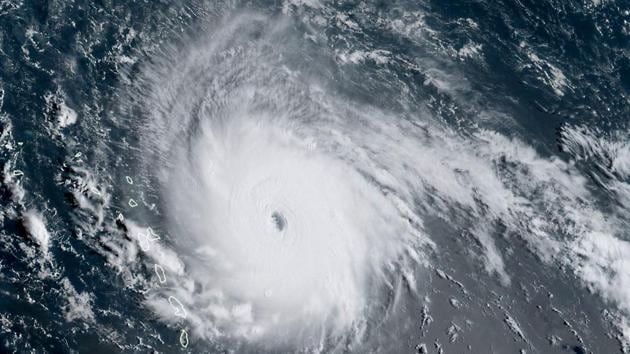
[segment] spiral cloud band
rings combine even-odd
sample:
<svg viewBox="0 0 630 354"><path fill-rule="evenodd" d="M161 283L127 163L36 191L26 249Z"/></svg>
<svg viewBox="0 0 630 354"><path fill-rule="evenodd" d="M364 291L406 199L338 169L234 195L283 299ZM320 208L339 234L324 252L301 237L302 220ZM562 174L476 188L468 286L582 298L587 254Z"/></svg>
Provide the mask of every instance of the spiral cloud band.
<svg viewBox="0 0 630 354"><path fill-rule="evenodd" d="M333 54L310 52L282 20L247 14L232 18L179 47L165 49L134 78L128 114L138 131L144 163L142 174L155 182L169 237L163 246L144 250L156 264L160 287L147 293L146 304L166 321L185 320L191 329L191 339L227 339L273 347L285 345L316 350L330 343L346 343L361 337L382 318L404 289L418 298L427 285L420 280L436 250L436 236L426 220L436 220L475 238L480 266L506 286L512 282L494 238L497 234L519 237L545 263L566 264L583 282L609 298L616 299L623 311L630 312L624 292L606 285L611 269L597 257L607 245L593 242L595 234L614 240L619 231L617 221L602 222L604 216L597 208L582 201L592 199L585 178L569 164L554 158L544 158L522 141L480 128L462 134L420 109L410 114L398 114L369 105L337 82L326 60ZM586 243L595 249L586 255L575 247Z"/></svg>

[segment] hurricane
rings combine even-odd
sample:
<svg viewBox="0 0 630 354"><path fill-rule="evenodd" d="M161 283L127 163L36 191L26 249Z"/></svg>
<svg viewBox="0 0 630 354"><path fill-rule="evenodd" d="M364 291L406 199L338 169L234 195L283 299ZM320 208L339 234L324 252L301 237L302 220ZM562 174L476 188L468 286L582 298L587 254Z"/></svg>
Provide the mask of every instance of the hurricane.
<svg viewBox="0 0 630 354"><path fill-rule="evenodd" d="M150 5L93 9L85 23L80 5L68 13L50 8L54 21L70 16L74 20L58 32L31 24L18 50L32 61L29 67L52 77L49 88L35 73L32 80L45 120L30 127L19 118L40 106L17 103L30 96L12 86L4 70L1 77L0 153L3 236L0 264L1 301L20 305L0 318L0 332L6 347L20 350L143 352L393 353L398 352L605 352L630 350L630 175L628 127L622 118L629 108L623 68L615 40L608 47L586 39L579 24L545 17L552 8L561 16L594 16L588 21L611 24L611 38L624 38L623 6L608 2L554 6L506 2L478 5L303 1L256 1ZM618 59L608 67L589 64L588 47ZM71 54L55 49L53 62L42 58L72 37ZM55 332L70 328L74 338L58 340L48 322ZM22 9L1 5L0 17ZM544 18L551 34L539 33Z"/></svg>
<svg viewBox="0 0 630 354"><path fill-rule="evenodd" d="M255 341L290 342L321 346L327 336L345 337L365 331L367 314L379 310L369 300L399 280L394 272L404 272L406 285L416 291L412 267L422 262L422 250L432 244L422 231L422 221L412 212L414 193L387 170L406 168L390 160L388 145L401 138L404 128L382 112L353 106L327 94L322 85L294 73L282 63L282 52L271 49L271 44L287 34L287 24L253 14L243 14L231 19L209 38L200 39L182 59L176 52L167 54L163 62L144 73L142 86L152 89L149 101L144 94L138 102L147 116L141 128L144 149L153 154L157 162L149 161L149 166L164 166L157 171L170 231L175 237L174 251L187 270L180 275L196 287L188 290L178 279L176 288L165 291L183 300L201 336L243 338ZM159 309L165 302L153 294L148 304ZM375 134L380 131L390 131L385 139ZM380 116L383 121L374 123L373 116ZM366 132L378 140L366 140ZM173 114L183 119L172 120Z"/></svg>

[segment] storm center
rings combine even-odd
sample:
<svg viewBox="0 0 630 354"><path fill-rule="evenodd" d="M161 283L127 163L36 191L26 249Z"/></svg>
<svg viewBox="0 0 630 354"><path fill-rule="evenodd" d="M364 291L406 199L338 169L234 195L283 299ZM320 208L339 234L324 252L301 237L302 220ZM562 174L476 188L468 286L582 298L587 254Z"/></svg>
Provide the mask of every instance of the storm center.
<svg viewBox="0 0 630 354"><path fill-rule="evenodd" d="M271 217L274 224L277 230L281 232L282 231L286 228L287 224L286 218L280 213L276 211L272 213Z"/></svg>

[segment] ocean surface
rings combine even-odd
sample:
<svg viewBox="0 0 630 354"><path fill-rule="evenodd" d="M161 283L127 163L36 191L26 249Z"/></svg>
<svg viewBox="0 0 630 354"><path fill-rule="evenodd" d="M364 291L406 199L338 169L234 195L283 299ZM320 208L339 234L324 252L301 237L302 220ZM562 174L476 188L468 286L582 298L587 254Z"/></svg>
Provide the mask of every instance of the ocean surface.
<svg viewBox="0 0 630 354"><path fill-rule="evenodd" d="M181 353L330 353L630 353L630 2L624 0L368 1L287 0L279 1L51 1L1 0L0 9L0 351L26 353Z"/></svg>

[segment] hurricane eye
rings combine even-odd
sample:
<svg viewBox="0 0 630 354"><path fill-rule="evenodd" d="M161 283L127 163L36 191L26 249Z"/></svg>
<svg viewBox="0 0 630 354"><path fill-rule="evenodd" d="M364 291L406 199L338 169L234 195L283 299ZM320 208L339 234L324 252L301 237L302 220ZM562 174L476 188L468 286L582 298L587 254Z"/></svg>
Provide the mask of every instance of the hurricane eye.
<svg viewBox="0 0 630 354"><path fill-rule="evenodd" d="M271 217L274 224L278 231L282 232L286 227L287 226L287 222L285 217L280 213L276 211L272 213Z"/></svg>

